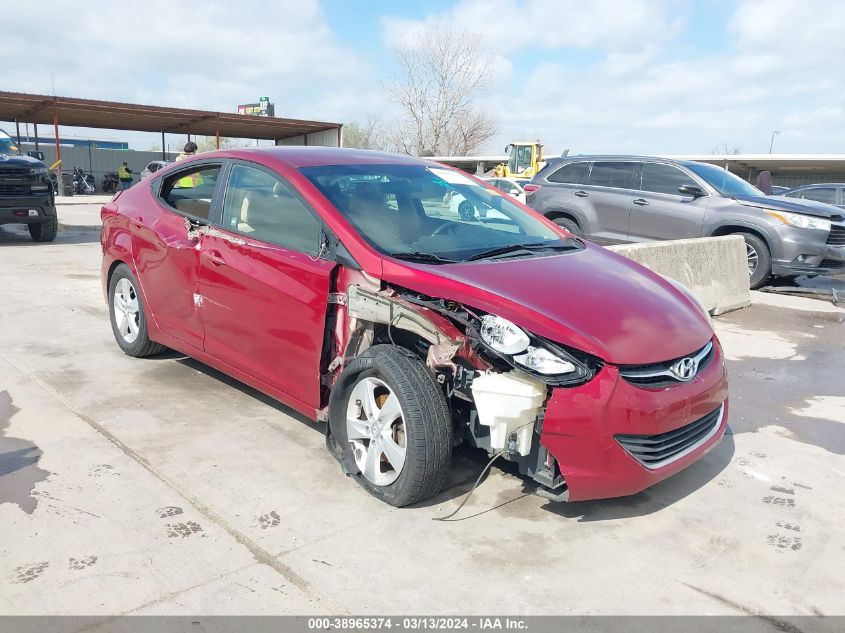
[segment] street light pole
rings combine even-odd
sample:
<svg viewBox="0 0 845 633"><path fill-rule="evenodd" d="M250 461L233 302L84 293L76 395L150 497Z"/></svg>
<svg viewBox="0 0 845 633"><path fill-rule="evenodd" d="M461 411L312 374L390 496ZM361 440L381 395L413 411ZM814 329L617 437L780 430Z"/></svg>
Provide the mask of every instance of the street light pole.
<svg viewBox="0 0 845 633"><path fill-rule="evenodd" d="M774 130L772 133L771 137L769 153L770 154L772 153L773 145L775 136L779 134L781 132L778 130Z"/></svg>

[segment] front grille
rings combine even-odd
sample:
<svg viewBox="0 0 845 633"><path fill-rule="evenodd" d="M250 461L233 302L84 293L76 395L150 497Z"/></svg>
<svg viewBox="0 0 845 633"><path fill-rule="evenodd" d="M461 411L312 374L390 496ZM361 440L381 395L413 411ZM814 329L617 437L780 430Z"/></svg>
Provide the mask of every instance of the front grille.
<svg viewBox="0 0 845 633"><path fill-rule="evenodd" d="M827 244L840 246L845 244L845 226L839 225L832 225L830 233L827 239Z"/></svg>
<svg viewBox="0 0 845 633"><path fill-rule="evenodd" d="M4 168L0 170L0 178L7 176L27 176L31 175L31 168Z"/></svg>
<svg viewBox="0 0 845 633"><path fill-rule="evenodd" d="M616 435L615 438L623 448L629 452L634 458L647 468L654 469L670 464L691 452L714 435L722 422L723 404L716 409L698 420L674 430L656 435Z"/></svg>
<svg viewBox="0 0 845 633"><path fill-rule="evenodd" d="M27 184L4 184L0 183L0 196L30 195L30 186Z"/></svg>
<svg viewBox="0 0 845 633"><path fill-rule="evenodd" d="M845 267L845 261L829 259L823 259L819 264L819 268L825 268L836 269Z"/></svg>
<svg viewBox="0 0 845 633"><path fill-rule="evenodd" d="M645 388L662 388L689 382L693 377L685 381L680 379L672 372L671 368L679 359L675 359L664 362L646 365L631 365L619 367L620 375L628 382L634 385ZM715 350L712 341L707 343L704 347L690 355L689 357L697 360L697 368L694 375L709 365L715 354Z"/></svg>

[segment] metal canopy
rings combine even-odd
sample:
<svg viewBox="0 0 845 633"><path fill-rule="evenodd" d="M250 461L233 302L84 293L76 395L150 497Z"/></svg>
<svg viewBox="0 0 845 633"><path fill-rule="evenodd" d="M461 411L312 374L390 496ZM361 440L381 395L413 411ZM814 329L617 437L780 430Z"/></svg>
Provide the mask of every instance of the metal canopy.
<svg viewBox="0 0 845 633"><path fill-rule="evenodd" d="M270 117L249 116L230 113L155 106L0 91L0 121L17 121L21 123L52 124L81 127L255 139L275 140L294 137L310 133L340 128L342 124L326 122Z"/></svg>

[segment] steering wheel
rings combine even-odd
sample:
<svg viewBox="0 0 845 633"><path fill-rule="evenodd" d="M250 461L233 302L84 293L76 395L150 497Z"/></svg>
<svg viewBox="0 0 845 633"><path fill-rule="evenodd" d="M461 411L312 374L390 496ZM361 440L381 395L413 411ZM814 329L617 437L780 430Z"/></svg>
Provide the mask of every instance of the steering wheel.
<svg viewBox="0 0 845 633"><path fill-rule="evenodd" d="M435 229L431 236L435 236L443 234L454 234L458 226L460 226L460 223L446 221Z"/></svg>

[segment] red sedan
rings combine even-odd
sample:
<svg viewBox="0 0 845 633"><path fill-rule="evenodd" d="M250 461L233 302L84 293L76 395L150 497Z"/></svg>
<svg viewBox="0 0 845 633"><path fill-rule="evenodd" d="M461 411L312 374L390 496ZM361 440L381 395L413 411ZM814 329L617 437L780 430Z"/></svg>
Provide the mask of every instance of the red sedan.
<svg viewBox="0 0 845 633"><path fill-rule="evenodd" d="M343 469L377 497L399 507L435 496L447 475L453 446L463 441L514 462L549 497L561 500L593 499L633 494L690 465L720 441L727 423L728 394L724 358L706 313L685 289L612 252L580 240L488 185L459 171L424 160L363 151L323 148L268 148L211 152L168 166L116 197L102 209L103 280L116 342L129 356L148 356L168 347L192 356L264 392L313 419L327 422L327 444ZM447 201L459 194L476 212L458 215Z"/></svg>

